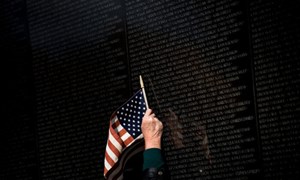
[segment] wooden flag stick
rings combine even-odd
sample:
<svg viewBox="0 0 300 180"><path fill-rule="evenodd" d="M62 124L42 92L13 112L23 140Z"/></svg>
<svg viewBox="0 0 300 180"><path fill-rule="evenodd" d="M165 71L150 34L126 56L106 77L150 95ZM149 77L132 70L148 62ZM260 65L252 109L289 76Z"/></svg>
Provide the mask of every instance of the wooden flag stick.
<svg viewBox="0 0 300 180"><path fill-rule="evenodd" d="M146 108L149 109L149 108L148 104L145 90L143 80L141 75L139 76L140 80L140 83L142 90L145 101Z"/></svg>

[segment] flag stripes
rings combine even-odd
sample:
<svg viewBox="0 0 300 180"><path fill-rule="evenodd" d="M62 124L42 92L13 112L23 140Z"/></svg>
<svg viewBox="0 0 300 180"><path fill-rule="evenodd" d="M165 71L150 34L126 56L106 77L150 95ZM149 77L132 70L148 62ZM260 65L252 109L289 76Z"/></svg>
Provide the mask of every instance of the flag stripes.
<svg viewBox="0 0 300 180"><path fill-rule="evenodd" d="M113 169L118 169L121 167L113 167L119 165L118 161L124 150L133 144L137 139L141 139L143 137L140 129L141 125L142 118L146 110L145 102L142 90L140 90L120 107L116 111L111 117L110 122L107 142L104 163L104 175L107 179L111 179L106 175L111 174L116 174L109 172ZM133 156L129 154L125 156L127 157ZM133 153L134 151L130 152ZM126 162L127 160L123 161Z"/></svg>

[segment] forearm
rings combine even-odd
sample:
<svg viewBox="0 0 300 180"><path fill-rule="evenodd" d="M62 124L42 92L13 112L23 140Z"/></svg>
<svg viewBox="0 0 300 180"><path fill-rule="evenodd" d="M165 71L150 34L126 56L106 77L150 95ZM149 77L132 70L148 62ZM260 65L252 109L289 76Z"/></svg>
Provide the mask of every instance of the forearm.
<svg viewBox="0 0 300 180"><path fill-rule="evenodd" d="M163 158L162 157L161 150L156 148L151 148L146 150L145 150L143 154L144 160L143 166L143 170L150 168L161 168L164 164Z"/></svg>

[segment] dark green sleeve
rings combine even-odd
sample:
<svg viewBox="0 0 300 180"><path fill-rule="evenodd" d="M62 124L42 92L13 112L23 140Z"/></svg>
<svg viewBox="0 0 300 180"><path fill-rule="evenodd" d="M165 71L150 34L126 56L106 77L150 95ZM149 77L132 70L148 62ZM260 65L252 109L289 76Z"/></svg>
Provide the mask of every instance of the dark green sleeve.
<svg viewBox="0 0 300 180"><path fill-rule="evenodd" d="M145 150L143 154L143 170L150 168L157 168L157 169L161 168L164 164L163 158L162 157L161 150L156 148L151 148L146 150Z"/></svg>

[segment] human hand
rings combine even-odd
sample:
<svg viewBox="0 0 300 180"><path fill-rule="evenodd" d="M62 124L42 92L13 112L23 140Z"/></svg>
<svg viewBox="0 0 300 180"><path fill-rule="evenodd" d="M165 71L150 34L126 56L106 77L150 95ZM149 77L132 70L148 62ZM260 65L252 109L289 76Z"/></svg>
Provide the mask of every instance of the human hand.
<svg viewBox="0 0 300 180"><path fill-rule="evenodd" d="M161 148L161 139L163 130L163 126L162 122L155 117L155 115L152 111L152 109L147 109L146 113L144 115L142 122L141 127L145 142L145 149L154 148L162 149Z"/></svg>

